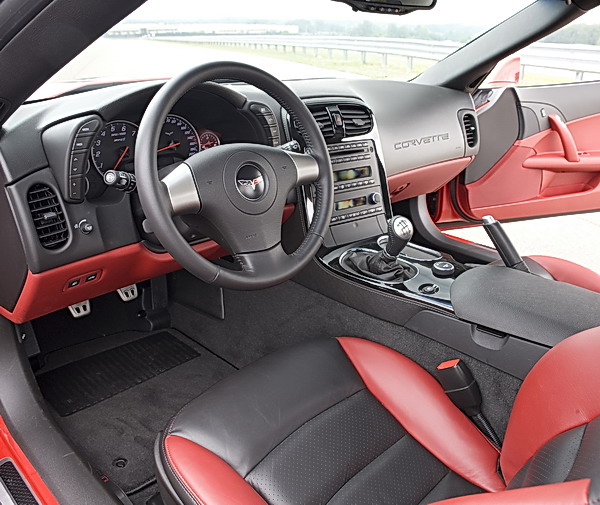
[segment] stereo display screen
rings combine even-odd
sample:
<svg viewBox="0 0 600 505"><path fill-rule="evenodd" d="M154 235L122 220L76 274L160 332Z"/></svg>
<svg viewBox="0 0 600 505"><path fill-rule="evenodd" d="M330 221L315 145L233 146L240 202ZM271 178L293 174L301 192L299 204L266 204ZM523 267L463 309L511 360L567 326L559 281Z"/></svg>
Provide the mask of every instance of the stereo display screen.
<svg viewBox="0 0 600 505"><path fill-rule="evenodd" d="M337 183L337 182L350 181L352 180L371 176L371 167L367 166L363 167L349 169L346 169L333 172L334 182Z"/></svg>
<svg viewBox="0 0 600 505"><path fill-rule="evenodd" d="M344 200L335 202L335 210L337 211L349 209L361 206L366 205L367 201L367 197L365 196L355 198L346 200Z"/></svg>

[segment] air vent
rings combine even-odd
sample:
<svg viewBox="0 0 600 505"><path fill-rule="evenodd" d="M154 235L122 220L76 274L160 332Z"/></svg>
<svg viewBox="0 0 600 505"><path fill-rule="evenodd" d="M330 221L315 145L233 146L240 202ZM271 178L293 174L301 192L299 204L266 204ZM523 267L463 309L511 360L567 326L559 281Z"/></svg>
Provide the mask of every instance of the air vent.
<svg viewBox="0 0 600 505"><path fill-rule="evenodd" d="M476 120L473 114L466 113L462 118L467 144L470 148L474 148L478 142L478 135L476 123Z"/></svg>
<svg viewBox="0 0 600 505"><path fill-rule="evenodd" d="M363 135L369 133L373 127L373 121L371 113L368 108L357 104L340 104L339 109L343 119L346 136L349 137Z"/></svg>
<svg viewBox="0 0 600 505"><path fill-rule="evenodd" d="M334 135L334 128L330 114L328 110L325 106L309 106L309 110L310 110L318 125L325 139L332 138Z"/></svg>
<svg viewBox="0 0 600 505"><path fill-rule="evenodd" d="M49 186L42 184L36 184L30 188L27 196L29 207L40 243L44 248L53 250L61 247L68 241L69 235L65 217L61 206L56 194Z"/></svg>

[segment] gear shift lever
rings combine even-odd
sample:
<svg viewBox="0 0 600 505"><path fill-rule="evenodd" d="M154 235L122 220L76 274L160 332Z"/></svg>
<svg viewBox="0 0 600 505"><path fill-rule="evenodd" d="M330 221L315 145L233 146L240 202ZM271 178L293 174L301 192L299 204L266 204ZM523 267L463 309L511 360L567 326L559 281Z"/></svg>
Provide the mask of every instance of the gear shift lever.
<svg viewBox="0 0 600 505"><path fill-rule="evenodd" d="M414 231L413 226L410 220L402 216L395 216L388 221L388 231L387 229L388 240L384 252L385 256L389 259L395 259L398 255L406 246L411 239Z"/></svg>
<svg viewBox="0 0 600 505"><path fill-rule="evenodd" d="M355 250L348 257L348 261L354 270L362 275L382 281L392 281L399 282L409 279L415 275L414 270L407 264L398 259L397 256L405 247L413 235L413 227L411 222L407 218L400 216L396 216L388 221L388 240L385 249L377 252L366 250Z"/></svg>

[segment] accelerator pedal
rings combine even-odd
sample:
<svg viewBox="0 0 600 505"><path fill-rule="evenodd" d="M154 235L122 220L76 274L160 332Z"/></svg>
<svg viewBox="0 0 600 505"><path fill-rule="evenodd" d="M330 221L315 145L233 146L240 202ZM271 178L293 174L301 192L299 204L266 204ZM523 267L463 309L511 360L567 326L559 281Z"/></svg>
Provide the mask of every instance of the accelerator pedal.
<svg viewBox="0 0 600 505"><path fill-rule="evenodd" d="M86 316L91 313L91 305L89 300L85 300L85 301L77 303L78 304L70 305L68 308L73 318L78 319Z"/></svg>
<svg viewBox="0 0 600 505"><path fill-rule="evenodd" d="M116 291L123 302L129 302L138 298L138 289L136 284L133 284L119 289Z"/></svg>

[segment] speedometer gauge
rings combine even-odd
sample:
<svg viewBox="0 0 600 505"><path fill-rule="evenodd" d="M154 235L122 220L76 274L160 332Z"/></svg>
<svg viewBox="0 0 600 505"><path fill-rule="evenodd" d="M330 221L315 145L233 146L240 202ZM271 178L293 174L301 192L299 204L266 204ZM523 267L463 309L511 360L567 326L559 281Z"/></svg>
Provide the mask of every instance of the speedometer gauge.
<svg viewBox="0 0 600 505"><path fill-rule="evenodd" d="M135 143L139 126L127 121L113 121L108 123L99 131L92 144L92 160L97 169L102 173L108 170L118 170L133 171L133 166Z"/></svg>
<svg viewBox="0 0 600 505"><path fill-rule="evenodd" d="M173 115L168 115L165 120L161 132L158 145L159 167L173 163L177 161L184 160L199 152L199 140L197 132L191 124L185 119L179 116Z"/></svg>

